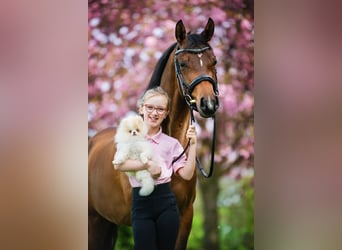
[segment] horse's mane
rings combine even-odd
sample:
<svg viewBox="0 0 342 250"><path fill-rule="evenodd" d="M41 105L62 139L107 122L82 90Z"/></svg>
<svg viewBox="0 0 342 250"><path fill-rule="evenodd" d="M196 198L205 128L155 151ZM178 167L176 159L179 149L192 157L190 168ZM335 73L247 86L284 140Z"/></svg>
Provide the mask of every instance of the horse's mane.
<svg viewBox="0 0 342 250"><path fill-rule="evenodd" d="M171 53L174 49L176 47L177 43L173 43L162 55L160 59L159 59L151 77L150 81L146 90L147 90L160 86L161 80L161 78L169 58ZM170 118L168 115L162 123L163 131L163 132L169 135L170 129L169 130L170 122Z"/></svg>
<svg viewBox="0 0 342 250"><path fill-rule="evenodd" d="M174 43L166 50L158 61L156 66L154 70L147 88L147 90L155 87L160 86L161 78L166 65L168 60L171 53L175 47L177 43Z"/></svg>

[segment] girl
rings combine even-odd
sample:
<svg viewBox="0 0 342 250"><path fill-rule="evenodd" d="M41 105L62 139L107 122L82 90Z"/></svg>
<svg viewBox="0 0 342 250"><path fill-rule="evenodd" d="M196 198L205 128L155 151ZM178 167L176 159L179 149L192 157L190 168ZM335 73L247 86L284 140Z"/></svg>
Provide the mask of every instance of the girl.
<svg viewBox="0 0 342 250"><path fill-rule="evenodd" d="M122 171L133 171L147 169L155 179L156 186L153 192L148 196L139 196L140 183L135 180L133 176L128 178L133 188L132 197L132 222L135 250L174 250L179 226L179 212L177 206L175 197L170 187L171 176L173 172L186 180L190 180L194 174L196 159L196 146L197 140L195 128L193 125L188 128L186 136L190 141L189 151L187 160L185 154L178 160L172 164L172 161L176 158L183 152L183 148L177 139L169 136L162 132L161 125L168 115L170 102L168 95L160 86L146 91L138 103L139 112L148 128L148 133L147 138L152 145L154 152L159 155L163 162L158 162L148 161L146 165L137 160L127 160L123 163L119 165L114 165L115 169Z"/></svg>

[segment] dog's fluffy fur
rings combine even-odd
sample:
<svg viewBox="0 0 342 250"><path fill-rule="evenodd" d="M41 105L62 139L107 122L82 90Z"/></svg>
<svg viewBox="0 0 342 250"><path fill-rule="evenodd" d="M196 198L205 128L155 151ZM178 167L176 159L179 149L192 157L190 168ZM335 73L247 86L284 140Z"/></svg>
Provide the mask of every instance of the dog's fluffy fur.
<svg viewBox="0 0 342 250"><path fill-rule="evenodd" d="M114 157L113 164L120 164L128 159L139 160L145 164L152 159L153 153L152 147L145 137L147 133L147 127L144 123L142 117L138 115L129 115L122 119L117 130L115 137L115 141L117 148L116 153ZM153 192L154 188L154 180L150 175L149 171L145 170L140 170L133 172L131 171L126 173L133 176L140 182L142 186L139 192L140 196L148 196Z"/></svg>

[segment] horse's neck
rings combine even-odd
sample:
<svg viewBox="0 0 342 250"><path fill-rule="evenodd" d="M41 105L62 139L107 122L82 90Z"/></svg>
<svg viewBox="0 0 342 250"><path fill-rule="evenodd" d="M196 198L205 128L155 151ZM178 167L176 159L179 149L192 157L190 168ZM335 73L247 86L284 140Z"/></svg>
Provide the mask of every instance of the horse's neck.
<svg viewBox="0 0 342 250"><path fill-rule="evenodd" d="M186 139L186 132L189 126L190 120L190 115L188 107L182 103L178 101L174 100L172 104L173 108L172 117L170 115L170 135L176 138L184 145L185 145Z"/></svg>
<svg viewBox="0 0 342 250"><path fill-rule="evenodd" d="M169 119L170 117L169 125L165 128L167 133L171 136L178 139L184 146L187 140L186 139L186 132L188 128L190 121L190 114L189 109L185 102L184 97L181 96L178 87L178 83L176 78L173 60L175 59L171 55L166 66L169 70L165 70L162 77L161 81L161 85L164 90L168 93L171 100Z"/></svg>
<svg viewBox="0 0 342 250"><path fill-rule="evenodd" d="M177 93L173 95L169 93L171 101L170 110L168 121L164 124L163 129L167 134L173 137L178 139L184 146L186 141L186 132L189 126L190 122L190 112L188 107L180 95L176 92Z"/></svg>

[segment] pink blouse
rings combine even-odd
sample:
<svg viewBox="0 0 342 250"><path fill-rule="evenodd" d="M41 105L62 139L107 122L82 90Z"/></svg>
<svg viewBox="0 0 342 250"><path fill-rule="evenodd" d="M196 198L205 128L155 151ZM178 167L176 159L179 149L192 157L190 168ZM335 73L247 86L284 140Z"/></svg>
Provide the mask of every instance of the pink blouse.
<svg viewBox="0 0 342 250"><path fill-rule="evenodd" d="M155 184L160 184L167 183L171 181L171 177L173 172L177 172L180 168L184 167L187 159L185 154L178 160L172 165L172 161L180 155L184 150L182 146L178 140L174 138L163 133L161 128L158 133L152 136L147 136L147 139L151 142L153 150L159 157L162 161L160 164L161 170L161 174L159 178L155 180ZM129 180L132 187L139 187L142 185L133 177L129 175Z"/></svg>

